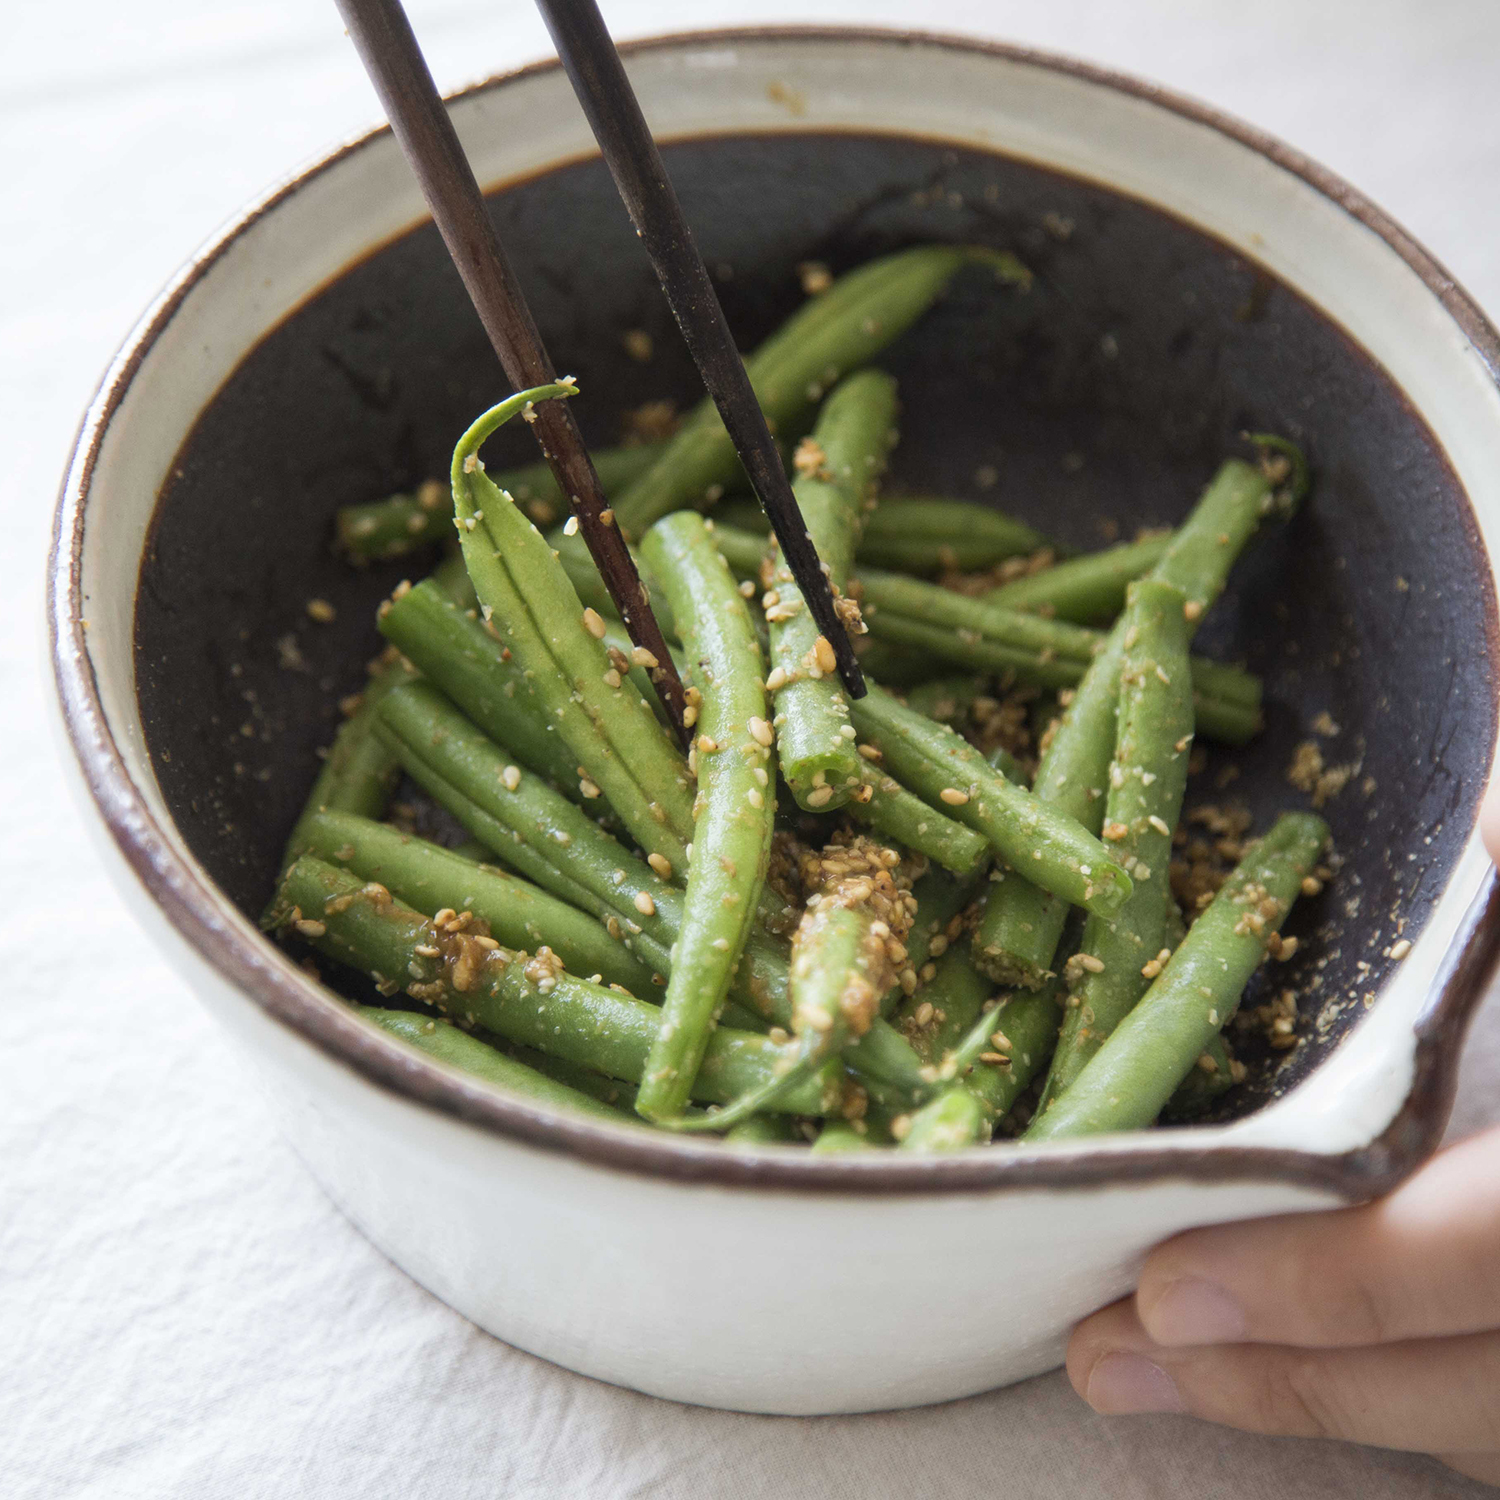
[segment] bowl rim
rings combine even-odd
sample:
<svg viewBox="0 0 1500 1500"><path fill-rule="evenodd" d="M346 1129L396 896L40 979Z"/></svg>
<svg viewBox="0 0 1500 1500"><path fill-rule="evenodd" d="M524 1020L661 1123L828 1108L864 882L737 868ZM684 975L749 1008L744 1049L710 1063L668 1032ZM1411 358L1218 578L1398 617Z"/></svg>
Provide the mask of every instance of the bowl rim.
<svg viewBox="0 0 1500 1500"><path fill-rule="evenodd" d="M229 901L190 861L178 854L136 785L109 726L84 637L82 558L88 501L103 441L141 364L193 288L248 229L341 161L391 133L385 124L344 141L274 186L230 220L188 259L138 321L107 368L82 418L60 488L46 573L49 645L62 722L87 788L119 853L179 935L246 998L328 1056L380 1089L517 1144L573 1157L588 1165L670 1181L861 1196L1099 1187L1169 1180L1203 1183L1270 1182L1356 1200L1387 1191L1437 1148L1450 1112L1466 1028L1500 962L1500 876L1489 869L1457 929L1416 1022L1412 1085L1393 1119L1370 1143L1336 1154L1255 1145L1152 1146L1150 1135L1061 1151L1021 1147L909 1158L896 1153L823 1157L779 1147L731 1151L712 1143L577 1119L526 1102L459 1073L367 1024L316 986L268 943L226 917ZM784 25L673 32L621 44L625 56L729 43L847 42L930 47L986 56L1103 86L1211 128L1301 179L1383 240L1417 274L1471 343L1491 381L1500 387L1500 334L1449 272L1403 228L1346 181L1276 138L1209 105L1117 71L1051 52L958 35L874 26ZM446 97L454 103L560 68L557 59L545 59L491 75Z"/></svg>

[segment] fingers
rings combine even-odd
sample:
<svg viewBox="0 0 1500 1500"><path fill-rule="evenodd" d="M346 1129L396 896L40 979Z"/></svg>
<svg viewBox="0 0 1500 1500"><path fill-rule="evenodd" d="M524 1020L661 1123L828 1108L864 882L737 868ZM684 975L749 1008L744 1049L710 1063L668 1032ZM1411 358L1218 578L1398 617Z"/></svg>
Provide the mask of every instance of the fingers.
<svg viewBox="0 0 1500 1500"><path fill-rule="evenodd" d="M1500 866L1500 768L1497 768L1487 789L1481 809L1480 828L1482 838L1491 859Z"/></svg>
<svg viewBox="0 0 1500 1500"><path fill-rule="evenodd" d="M1068 1350L1067 1371L1078 1393L1102 1414L1178 1411L1241 1430L1269 1435L1325 1437L1421 1452L1441 1452L1452 1465L1486 1464L1500 1449L1500 1332L1356 1349L1312 1350L1260 1345L1166 1347L1151 1341L1128 1299L1092 1316L1075 1331Z"/></svg>
<svg viewBox="0 0 1500 1500"><path fill-rule="evenodd" d="M1500 1329L1500 1133L1499 1129L1471 1139L1439 1155L1390 1197L1364 1207L1218 1226L1181 1235L1152 1251L1143 1270L1136 1302L1143 1327L1157 1343L1170 1346L1247 1342L1308 1347L1342 1347Z"/></svg>

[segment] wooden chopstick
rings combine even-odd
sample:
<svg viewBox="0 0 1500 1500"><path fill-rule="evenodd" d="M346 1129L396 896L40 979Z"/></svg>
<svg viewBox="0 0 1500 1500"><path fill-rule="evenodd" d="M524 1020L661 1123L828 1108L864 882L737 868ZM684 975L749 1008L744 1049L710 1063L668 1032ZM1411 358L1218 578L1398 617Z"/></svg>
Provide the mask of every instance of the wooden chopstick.
<svg viewBox="0 0 1500 1500"><path fill-rule="evenodd" d="M505 373L518 390L552 383L556 374L400 0L337 0L340 12ZM650 676L684 747L691 734L684 724L685 692L621 532L603 517L607 503L591 460L566 402L554 400L537 404L532 429L565 496L569 496L583 536L632 640L657 660Z"/></svg>
<svg viewBox="0 0 1500 1500"><path fill-rule="evenodd" d="M855 699L865 695L864 679L775 445L685 217L617 51L594 0L537 0L538 6L632 220L653 263L663 291L729 435L776 534L785 559L822 634L832 646L846 691Z"/></svg>

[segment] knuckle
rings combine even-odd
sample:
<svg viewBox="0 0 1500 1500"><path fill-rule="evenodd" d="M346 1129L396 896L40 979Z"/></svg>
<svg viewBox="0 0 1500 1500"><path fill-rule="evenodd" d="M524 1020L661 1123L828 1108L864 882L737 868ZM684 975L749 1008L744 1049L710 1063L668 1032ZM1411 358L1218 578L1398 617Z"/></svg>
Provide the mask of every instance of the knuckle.
<svg viewBox="0 0 1500 1500"><path fill-rule="evenodd" d="M1289 1353L1270 1361L1263 1391L1265 1414L1272 1424L1270 1430L1281 1434L1311 1437L1338 1437L1343 1434L1344 1418L1338 1403L1335 1384L1330 1379L1326 1362L1311 1354Z"/></svg>

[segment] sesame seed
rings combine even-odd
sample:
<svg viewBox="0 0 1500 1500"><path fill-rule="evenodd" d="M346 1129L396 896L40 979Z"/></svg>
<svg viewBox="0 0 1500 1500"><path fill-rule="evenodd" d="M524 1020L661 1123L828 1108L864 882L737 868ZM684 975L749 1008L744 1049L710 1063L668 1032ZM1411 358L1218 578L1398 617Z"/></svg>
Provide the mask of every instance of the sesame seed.
<svg viewBox="0 0 1500 1500"><path fill-rule="evenodd" d="M769 748L774 743L774 733L771 725L764 719L758 716L752 716L748 721L747 728L753 739L763 747Z"/></svg>
<svg viewBox="0 0 1500 1500"><path fill-rule="evenodd" d="M619 671L611 667L602 674L602 679L606 685L614 689L621 688L623 680Z"/></svg>
<svg viewBox="0 0 1500 1500"><path fill-rule="evenodd" d="M689 728L693 727L697 723L699 712L698 707L688 702L683 711L683 721L684 727Z"/></svg>
<svg viewBox="0 0 1500 1500"><path fill-rule="evenodd" d="M650 916L655 915L656 909L655 903L649 892L641 891L634 896L633 903L635 909L643 915Z"/></svg>
<svg viewBox="0 0 1500 1500"><path fill-rule="evenodd" d="M298 932L304 936L314 938L324 936L327 930L326 924L316 919L303 918L296 920L293 924Z"/></svg>
<svg viewBox="0 0 1500 1500"><path fill-rule="evenodd" d="M674 871L670 861L664 856L658 852L653 852L648 855L647 861L651 868L664 880L670 880Z"/></svg>
<svg viewBox="0 0 1500 1500"><path fill-rule="evenodd" d="M967 804L970 798L968 793L953 787L945 787L940 792L940 800L949 805L956 806Z"/></svg>
<svg viewBox="0 0 1500 1500"><path fill-rule="evenodd" d="M1411 940L1401 939L1391 946L1389 953L1390 958L1398 961L1405 958L1410 952L1412 948Z"/></svg>
<svg viewBox="0 0 1500 1500"><path fill-rule="evenodd" d="M630 654L631 661L633 665L645 668L649 671L658 667L659 662L654 653L642 646L634 646Z"/></svg>
<svg viewBox="0 0 1500 1500"><path fill-rule="evenodd" d="M832 799L833 789L823 785L810 792L806 800L806 805L813 808L820 808L824 806Z"/></svg>
<svg viewBox="0 0 1500 1500"><path fill-rule="evenodd" d="M601 789L591 780L583 777L580 781L580 792L584 798L590 800L598 798L601 794Z"/></svg>
<svg viewBox="0 0 1500 1500"><path fill-rule="evenodd" d="M522 779L520 769L514 765L508 765L500 772L500 779L508 791L515 792L519 787Z"/></svg>
<svg viewBox="0 0 1500 1500"><path fill-rule="evenodd" d="M1191 622L1199 619L1203 613L1203 607L1200 601L1189 599L1183 604L1183 614L1185 619Z"/></svg>
<svg viewBox="0 0 1500 1500"><path fill-rule="evenodd" d="M1170 836L1171 830L1168 824L1159 816L1155 814L1150 814L1147 820L1151 827L1164 836Z"/></svg>
<svg viewBox="0 0 1500 1500"><path fill-rule="evenodd" d="M582 616L584 627L594 638L602 640L606 633L606 624L600 615L591 607L586 607Z"/></svg>
<svg viewBox="0 0 1500 1500"><path fill-rule="evenodd" d="M771 671L767 677L765 685L768 691L775 692L785 685L788 679L784 669L778 666Z"/></svg>
<svg viewBox="0 0 1500 1500"><path fill-rule="evenodd" d="M824 673L832 673L837 665L837 659L831 643L820 633L814 644L814 651L817 664Z"/></svg>
<svg viewBox="0 0 1500 1500"><path fill-rule="evenodd" d="M336 611L334 606L326 600L319 598L313 598L308 600L305 606L306 614L316 622L325 624L332 622L336 617Z"/></svg>
<svg viewBox="0 0 1500 1500"><path fill-rule="evenodd" d="M564 523L563 530L564 535L571 537L579 533L579 521L577 515L569 515L568 520Z"/></svg>
<svg viewBox="0 0 1500 1500"><path fill-rule="evenodd" d="M1103 961L1096 956L1089 954L1078 954L1078 962L1081 967L1091 973L1103 973L1105 968Z"/></svg>

